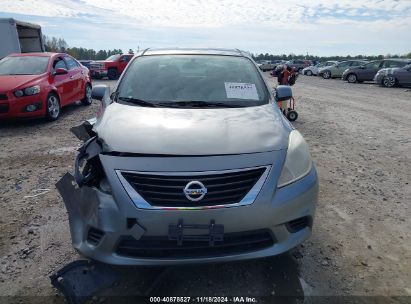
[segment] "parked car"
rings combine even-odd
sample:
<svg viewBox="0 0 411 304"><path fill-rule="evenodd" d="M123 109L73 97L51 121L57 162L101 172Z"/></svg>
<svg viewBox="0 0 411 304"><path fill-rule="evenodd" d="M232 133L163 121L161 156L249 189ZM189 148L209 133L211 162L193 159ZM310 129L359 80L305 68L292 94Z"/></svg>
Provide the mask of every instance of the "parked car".
<svg viewBox="0 0 411 304"><path fill-rule="evenodd" d="M318 73L319 69L324 67L331 66L338 63L338 61L327 61L325 62L317 63L316 65L312 65L303 69L302 72L303 75L311 76L316 75L314 76L318 75Z"/></svg>
<svg viewBox="0 0 411 304"><path fill-rule="evenodd" d="M378 71L374 78L375 83L386 87L403 86L411 86L411 64L402 67L392 68L385 68Z"/></svg>
<svg viewBox="0 0 411 304"><path fill-rule="evenodd" d="M367 61L361 60L346 60L348 61L343 61L339 63L335 64L331 66L320 68L318 72L318 75L323 77L324 79L335 78L340 78L345 70L351 67L357 67L359 66L367 63Z"/></svg>
<svg viewBox="0 0 411 304"><path fill-rule="evenodd" d="M102 101L102 110L97 120L86 122L75 130L83 129L90 137L82 147L76 161L74 177L68 172L56 185L64 200L68 213L73 246L84 256L109 264L126 265L159 265L216 262L250 259L276 255L286 252L308 238L311 233L318 191L317 173L310 156L307 144L300 133L292 127L275 102L274 96L249 55L237 50L188 49L148 50L134 58L121 76L115 91L111 93L107 86L101 85L93 87L93 98ZM285 87L287 92L277 98L292 98L291 87ZM82 172L79 166L83 163L86 169Z"/></svg>
<svg viewBox="0 0 411 304"><path fill-rule="evenodd" d="M0 60L0 119L6 118L31 117L46 117L50 120L55 120L59 117L62 107L77 101L81 100L84 105L90 105L92 102L91 95L92 85L89 74L89 70L67 54L57 53L28 53L24 54L12 54Z"/></svg>
<svg viewBox="0 0 411 304"><path fill-rule="evenodd" d="M276 61L261 61L258 65L261 71L262 70L263 72L275 69L276 65L277 65Z"/></svg>
<svg viewBox="0 0 411 304"><path fill-rule="evenodd" d="M0 18L0 35L1 39L0 48L0 59L10 54L15 53L42 52L45 51L41 28L40 25L20 21L10 18Z"/></svg>
<svg viewBox="0 0 411 304"><path fill-rule="evenodd" d="M293 68L299 72L300 72L305 68L313 64L311 62L310 60L296 59L295 59L293 60L288 61L284 64L286 64L290 67Z"/></svg>
<svg viewBox="0 0 411 304"><path fill-rule="evenodd" d="M93 60L78 60L78 62L89 69L90 69L90 65L92 61Z"/></svg>
<svg viewBox="0 0 411 304"><path fill-rule="evenodd" d="M376 74L380 69L389 68L395 68L402 67L406 65L411 63L411 60L403 59L397 59L393 59L375 60L360 66L356 67L349 68L345 70L342 76L342 79L351 83L361 82L366 81L373 81Z"/></svg>
<svg viewBox="0 0 411 304"><path fill-rule="evenodd" d="M110 80L114 80L118 78L124 70L133 56L133 54L117 54L109 57L105 60L97 61L92 61L90 64L90 70L92 78L100 79L107 76Z"/></svg>

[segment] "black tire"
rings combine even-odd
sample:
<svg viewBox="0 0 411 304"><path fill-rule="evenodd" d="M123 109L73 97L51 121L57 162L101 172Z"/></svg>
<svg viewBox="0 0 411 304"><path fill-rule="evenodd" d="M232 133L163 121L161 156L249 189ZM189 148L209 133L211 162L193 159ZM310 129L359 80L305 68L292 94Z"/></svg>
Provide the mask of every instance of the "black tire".
<svg viewBox="0 0 411 304"><path fill-rule="evenodd" d="M287 119L290 121L294 121L297 120L298 116L298 113L294 110L290 110L292 111L288 111L287 115Z"/></svg>
<svg viewBox="0 0 411 304"><path fill-rule="evenodd" d="M81 101L83 105L88 106L92 104L91 92L92 88L90 84L88 82L86 85L84 98Z"/></svg>
<svg viewBox="0 0 411 304"><path fill-rule="evenodd" d="M395 77L392 75L388 75L384 76L384 77L382 81L382 85L385 87L392 88L390 87L395 87L397 85L397 81Z"/></svg>
<svg viewBox="0 0 411 304"><path fill-rule="evenodd" d="M313 74L311 70L307 70L306 73L307 76L312 76Z"/></svg>
<svg viewBox="0 0 411 304"><path fill-rule="evenodd" d="M118 77L119 76L117 70L113 68L112 68L108 70L107 77L111 80L116 80Z"/></svg>
<svg viewBox="0 0 411 304"><path fill-rule="evenodd" d="M61 111L61 107L59 97L54 93L50 93L47 98L46 103L46 116L47 120L52 121L54 121L58 119L60 115Z"/></svg>
<svg viewBox="0 0 411 304"><path fill-rule="evenodd" d="M330 79L331 77L331 71L327 70L322 73L322 77L325 79Z"/></svg>
<svg viewBox="0 0 411 304"><path fill-rule="evenodd" d="M357 80L357 76L353 73L349 74L347 76L347 81L350 83L355 83L359 80Z"/></svg>

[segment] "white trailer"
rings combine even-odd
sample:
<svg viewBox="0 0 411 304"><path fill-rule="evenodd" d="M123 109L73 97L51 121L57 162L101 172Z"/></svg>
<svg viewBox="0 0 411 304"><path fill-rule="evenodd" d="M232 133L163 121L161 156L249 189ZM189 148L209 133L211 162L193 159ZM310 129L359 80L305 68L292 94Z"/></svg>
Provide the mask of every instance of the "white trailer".
<svg viewBox="0 0 411 304"><path fill-rule="evenodd" d="M41 29L39 25L18 21L14 19L10 18L0 18L0 59L12 53L45 52Z"/></svg>

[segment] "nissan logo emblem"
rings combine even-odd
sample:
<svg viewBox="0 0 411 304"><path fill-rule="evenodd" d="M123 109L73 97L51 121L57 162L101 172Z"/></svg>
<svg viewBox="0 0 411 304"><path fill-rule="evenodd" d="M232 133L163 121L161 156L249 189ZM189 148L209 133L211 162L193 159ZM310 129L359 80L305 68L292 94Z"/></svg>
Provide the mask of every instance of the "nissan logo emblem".
<svg viewBox="0 0 411 304"><path fill-rule="evenodd" d="M204 185L204 184L199 181L191 181L186 185L184 189L184 193L187 199L194 202L199 201L203 199L207 192L207 189Z"/></svg>

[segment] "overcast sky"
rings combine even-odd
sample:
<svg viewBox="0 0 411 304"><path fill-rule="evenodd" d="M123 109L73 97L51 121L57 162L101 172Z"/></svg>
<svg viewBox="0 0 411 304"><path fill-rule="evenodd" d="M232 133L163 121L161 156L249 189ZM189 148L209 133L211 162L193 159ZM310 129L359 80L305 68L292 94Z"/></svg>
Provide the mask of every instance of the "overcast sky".
<svg viewBox="0 0 411 304"><path fill-rule="evenodd" d="M109 49L120 48L124 50L151 47L219 47L238 48L255 53L265 52L277 54L287 53L324 55L391 54L403 54L411 52L411 0L221 0L51 0L47 1L35 0L1 0L0 17L12 17L20 20L41 24L44 34L64 38L70 46L78 46L97 49Z"/></svg>

